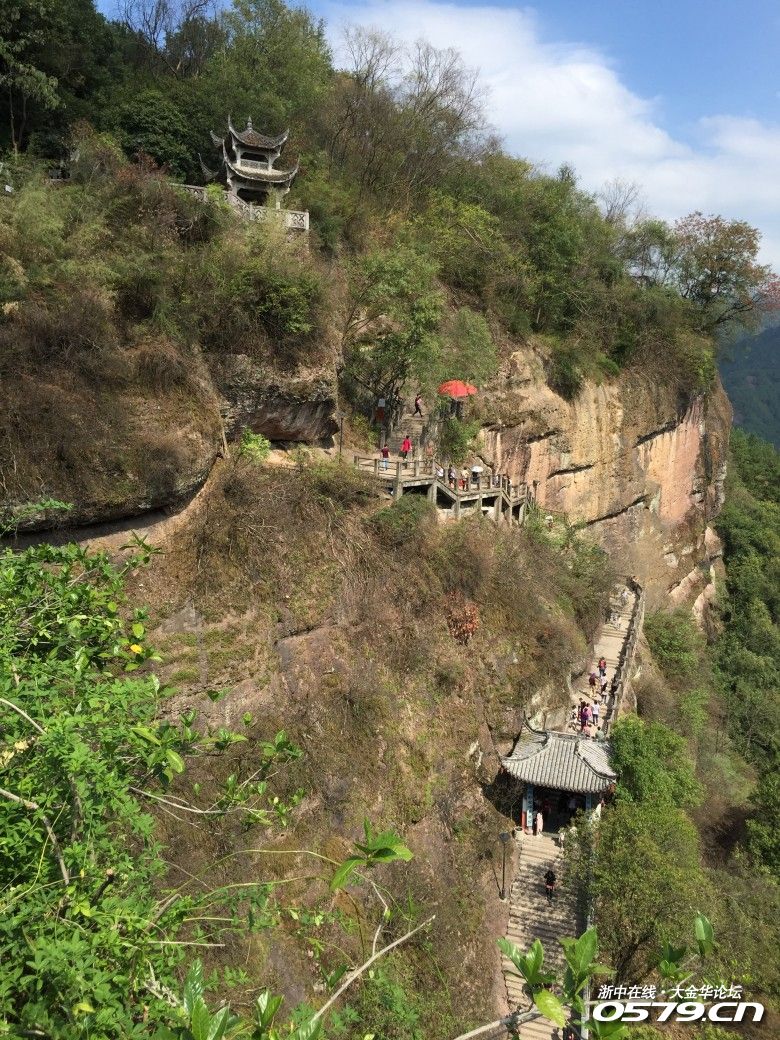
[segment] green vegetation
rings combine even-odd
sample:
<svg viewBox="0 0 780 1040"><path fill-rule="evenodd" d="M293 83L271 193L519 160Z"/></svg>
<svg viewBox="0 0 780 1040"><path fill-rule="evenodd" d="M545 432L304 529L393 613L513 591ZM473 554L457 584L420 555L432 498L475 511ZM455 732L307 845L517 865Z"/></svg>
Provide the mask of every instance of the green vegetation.
<svg viewBox="0 0 780 1040"><path fill-rule="evenodd" d="M719 371L730 400L734 408L734 421L737 426L772 443L780 451L780 414L777 409L780 395L780 327L773 325L752 336L746 337L729 344L719 362Z"/></svg>
<svg viewBox="0 0 780 1040"><path fill-rule="evenodd" d="M614 803L604 809L595 843L593 831L583 822L573 843L567 842L566 853L572 872L595 907L595 918L605 950L620 980L645 980L654 968L657 948L666 941L680 946L688 929L686 914L693 906L710 913L711 900L701 867L698 835L685 810L701 801L701 791L683 740L667 728L657 723L648 724L633 715L617 721L613 731L614 761L619 778Z"/></svg>
<svg viewBox="0 0 780 1040"><path fill-rule="evenodd" d="M249 840L286 825L300 794L289 800L277 794L278 772L302 754L281 731L268 740L256 735L251 775L221 774L214 762L203 781L186 784L187 761L202 755L218 757L248 738L221 727L212 731L196 728L196 711L188 710L176 724L157 718L160 684L154 675L130 676L147 662L160 660L148 644L145 613L127 608L123 593L124 577L149 560L149 552L141 542L119 571L106 558L71 545L58 549L46 545L17 554L5 549L0 558L1 709L4 733L0 879L3 894L0 951L5 967L0 988L0 1019L11 1033L74 1040L78 1038L172 1037L189 1040L209 1035L313 1040L320 1028L310 1011L301 1008L288 1029L277 1020L281 999L265 992L258 1001L253 1025L232 1015L226 1007L212 1014L203 997L205 986L200 962L191 965L180 1001L177 976L192 947L206 949L230 937L276 930L287 913L302 921L309 917L277 898L274 878L219 886L193 874L172 878L167 854L156 838L152 808L212 820L213 827L239 813ZM411 853L392 831L377 832L365 820L364 837L343 864L321 857L335 866L330 889L353 885L374 865L411 860ZM231 986L230 968L209 980L209 988ZM334 915L324 906L313 926Z"/></svg>
<svg viewBox="0 0 780 1040"><path fill-rule="evenodd" d="M765 958L762 951L778 946L771 922L780 899L777 885L779 848L777 839L778 667L778 454L767 444L738 431L734 434L726 503L716 524L725 544L726 582L718 601L719 624L709 644L686 609L647 615L644 631L661 676L649 672L637 685L639 716L620 719L612 732L613 760L619 779L613 802L605 807L595 843L584 825L567 851L573 873L591 894L602 944L619 978L644 979L657 970L654 952L660 943L685 944L683 921L686 907L696 906L713 919L718 937L713 961L724 977L736 971L753 990L769 998L780 989L780 971L776 957Z"/></svg>
<svg viewBox="0 0 780 1040"><path fill-rule="evenodd" d="M240 454L255 462L262 462L266 460L271 450L271 445L267 438L260 434L255 434L250 429L245 429L241 437Z"/></svg>
<svg viewBox="0 0 780 1040"><path fill-rule="evenodd" d="M480 428L479 422L463 422L454 416L448 416L442 422L439 437L439 449L442 459L458 465L466 459Z"/></svg>
<svg viewBox="0 0 780 1040"><path fill-rule="evenodd" d="M118 21L105 20L88 0L22 0L5 31L0 147L15 194L0 207L0 296L7 305L0 328L12 358L50 362L76 354L82 370L131 343L143 341L149 367L184 382L188 364L174 376L170 345L289 361L311 360L323 335L323 313L336 313L342 339L344 391L367 416L377 396L393 400L412 382L429 391L442 378L464 378L481 385L495 374L500 355L495 343L532 333L548 338L550 385L567 398L575 397L585 377L614 378L625 366L642 368L675 393L707 390L714 376L712 331L750 320L773 286L771 272L757 263L758 233L742 222L694 214L670 228L658 220L638 221L615 199L602 212L568 166L549 176L501 152L488 137L472 74L456 56L421 43L409 52L379 34L354 29L349 36L350 68L334 71L322 26L279 0L239 0L213 13L200 4L133 0ZM290 125L302 170L289 204L310 207L320 251L309 257L267 228L237 227L212 186L208 205L170 189L167 179L198 182L213 130L222 131L230 112L238 122L253 114L273 133ZM60 162L71 175L68 185L51 189L42 177ZM346 290L318 262L341 255Z"/></svg>
<svg viewBox="0 0 780 1040"><path fill-rule="evenodd" d="M729 732L736 748L755 768L759 782L751 798L753 811L748 822L748 844L757 865L780 875L780 850L776 823L780 802L780 789L775 768L780 747L780 563L780 453L751 434L735 431L732 446L732 465L728 483L728 499L716 525L724 543L724 556L727 567L726 593L722 606L723 630L715 645L715 665L727 701Z"/></svg>
<svg viewBox="0 0 780 1040"><path fill-rule="evenodd" d="M209 735L194 728L194 712L175 725L155 719L160 685L149 673L138 679L127 675L155 656L146 639L145 614L128 611L122 600L122 576L105 558L70 545L61 549L44 546L19 554L3 551L0 629L2 635L3 797L5 805L0 830L3 902L0 949L5 967L0 992L0 1017L11 1029L41 1031L50 1037L110 1037L151 1035L157 1024L172 1017L164 993L186 951L185 940L207 942L237 926L230 918L237 904L230 891L158 888L166 868L147 807L165 797L175 806L188 804L172 789L185 768L185 757L206 750L216 753L245 738L223 731ZM234 783L213 798L216 815L240 807L254 825L265 828L281 817L266 783ZM264 761L259 779L299 753L282 738ZM273 887L260 882L245 898L264 915L272 915ZM140 564L147 553L130 556L124 573ZM145 1005L151 1014L147 1027L141 1027L140 1008Z"/></svg>

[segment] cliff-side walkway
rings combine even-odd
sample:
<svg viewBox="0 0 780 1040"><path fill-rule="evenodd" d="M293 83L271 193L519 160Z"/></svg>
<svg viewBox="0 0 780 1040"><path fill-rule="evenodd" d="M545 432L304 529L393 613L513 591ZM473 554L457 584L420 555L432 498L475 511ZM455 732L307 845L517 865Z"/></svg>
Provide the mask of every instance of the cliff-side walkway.
<svg viewBox="0 0 780 1040"><path fill-rule="evenodd" d="M642 587L631 577L620 581L613 591L610 601L609 616L596 633L590 664L571 696L571 709L575 719L570 719L566 725L570 729L579 729L579 722L576 718L577 707L582 699L591 703L598 694L589 685L588 678L591 673L598 673L597 663L602 657L606 660L607 694L600 704L599 730L605 735L609 732L621 707L623 691L633 659L636 644L641 628L644 612L644 593ZM589 729L591 735L596 735L596 729L592 725Z"/></svg>
<svg viewBox="0 0 780 1040"><path fill-rule="evenodd" d="M529 491L525 483L514 484L506 476L498 477L491 473L479 473L475 479L449 481L446 474L441 475L442 467L433 460L384 460L376 455L366 456L355 454L352 461L358 470L371 475L383 482L397 499L406 493L422 494L453 518L459 518L470 513L481 514L495 519L523 524L530 501Z"/></svg>

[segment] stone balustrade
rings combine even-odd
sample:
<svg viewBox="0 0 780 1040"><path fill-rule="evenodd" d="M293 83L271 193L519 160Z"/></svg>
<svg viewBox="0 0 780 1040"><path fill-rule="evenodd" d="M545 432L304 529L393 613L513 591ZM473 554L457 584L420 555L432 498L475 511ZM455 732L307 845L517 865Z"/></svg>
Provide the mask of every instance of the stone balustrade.
<svg viewBox="0 0 780 1040"><path fill-rule="evenodd" d="M286 230L308 232L310 228L309 211L295 211L281 208L277 209L264 206L255 206L246 202L230 192L224 192L224 199L243 219L282 224ZM207 189L203 186L191 185L178 185L186 192L202 200L207 198Z"/></svg>

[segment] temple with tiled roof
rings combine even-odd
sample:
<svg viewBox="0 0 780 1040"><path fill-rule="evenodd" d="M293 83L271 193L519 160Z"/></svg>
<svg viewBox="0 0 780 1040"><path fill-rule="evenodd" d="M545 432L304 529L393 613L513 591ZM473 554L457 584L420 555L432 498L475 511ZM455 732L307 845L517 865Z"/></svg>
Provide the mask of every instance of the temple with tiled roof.
<svg viewBox="0 0 780 1040"><path fill-rule="evenodd" d="M274 168L288 137L288 130L273 138L253 129L252 120L248 118L245 130L237 130L229 118L227 135L223 137L211 132L212 141L221 158L219 170L213 171L201 161L201 165L207 180L222 180L232 194L244 202L261 205L265 205L270 199L279 210L282 197L287 194L298 171L298 166L288 170Z"/></svg>
<svg viewBox="0 0 780 1040"><path fill-rule="evenodd" d="M537 731L526 724L510 756L501 758L502 769L521 787L522 805L518 822L523 830L532 825L537 808L547 805L544 815L546 828L557 830L580 809L590 812L604 796L613 790L618 777L610 762L611 746L607 741L583 735L553 731Z"/></svg>

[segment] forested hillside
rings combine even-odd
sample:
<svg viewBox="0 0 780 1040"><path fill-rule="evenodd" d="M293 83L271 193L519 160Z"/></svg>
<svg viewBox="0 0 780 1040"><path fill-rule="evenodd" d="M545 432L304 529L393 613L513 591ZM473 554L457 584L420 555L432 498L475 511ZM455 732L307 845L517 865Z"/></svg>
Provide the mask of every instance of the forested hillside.
<svg viewBox="0 0 780 1040"><path fill-rule="evenodd" d="M734 422L745 430L773 443L776 447L780 446L780 327L773 325L752 336L744 337L727 347L718 365L721 377L734 407Z"/></svg>
<svg viewBox="0 0 780 1040"><path fill-rule="evenodd" d="M758 261L759 232L739 219L694 213L672 224L638 215L619 184L598 198L582 190L571 167L548 173L509 153L486 121L478 79L456 53L353 28L339 69L319 22L279 0L130 0L109 20L88 0L0 0L0 729L0 1034L58 1040L317 1040L447 1040L507 1036L519 1012L508 1004L497 943L509 916L499 876L517 865L518 800L500 763L529 725L565 729L599 632L613 621L615 589L642 588L649 610L609 748L618 778L593 825L580 812L566 852L566 881L595 920L553 993L537 952L514 951L531 1014L582 1026L584 985L606 960L619 983L738 982L773 1015L780 979L777 961L777 452L753 437L735 436L726 475L730 410L718 380L717 338L756 324L776 301L776 277ZM272 214L251 220L214 178L214 139L251 119L262 134L289 132L284 164L299 171L282 207L309 213L309 232L291 232ZM626 1027L589 1022L595 1040L627 1038ZM450 380L469 383L466 401L437 391ZM509 521L482 490L523 508ZM388 478L379 443L393 447ZM701 1040L727 1035L706 1025Z"/></svg>

